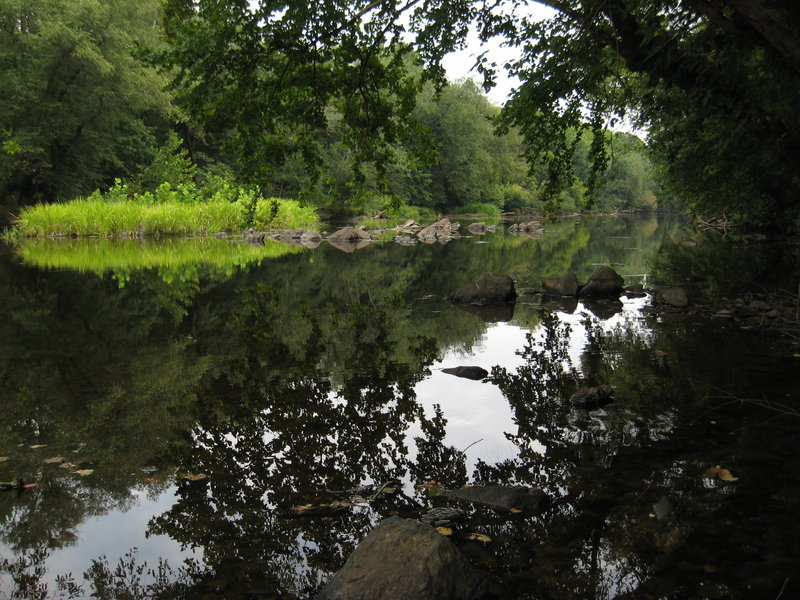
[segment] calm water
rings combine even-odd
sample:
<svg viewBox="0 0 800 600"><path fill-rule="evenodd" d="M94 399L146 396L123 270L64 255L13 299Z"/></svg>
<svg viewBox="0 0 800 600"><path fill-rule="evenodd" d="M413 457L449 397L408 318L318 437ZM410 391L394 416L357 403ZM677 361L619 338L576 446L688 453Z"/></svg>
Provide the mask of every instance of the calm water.
<svg viewBox="0 0 800 600"><path fill-rule="evenodd" d="M0 599L70 597L311 598L377 522L391 514L413 517L447 501L434 490L472 483L523 484L542 488L560 501L544 516L523 518L476 508L454 540L504 598L774 598L800 596L800 469L797 347L754 322L710 318L704 304L724 298L749 302L749 294L798 286L797 250L767 243L734 245L692 235L673 217L563 220L537 239L497 233L440 244L405 247L385 241L350 254L324 244L314 250L273 245L258 250L230 240L173 240L169 242L41 242L0 250L0 482L21 477L37 487L0 492ZM697 308L683 313L652 311L648 297L596 305L544 304L537 291L541 277L571 271L584 279L598 264L611 264L630 283L686 285ZM443 298L489 271L513 276L520 298L512 311L477 315L449 305ZM572 408L567 400L579 386L616 385L616 402L592 413ZM473 364L491 371L489 381L473 381L444 374L442 368ZM716 465L728 470L735 481L704 477ZM488 535L490 543L465 540L467 531ZM392 480L402 484L396 493L375 493ZM680 246L690 236L701 244Z"/></svg>

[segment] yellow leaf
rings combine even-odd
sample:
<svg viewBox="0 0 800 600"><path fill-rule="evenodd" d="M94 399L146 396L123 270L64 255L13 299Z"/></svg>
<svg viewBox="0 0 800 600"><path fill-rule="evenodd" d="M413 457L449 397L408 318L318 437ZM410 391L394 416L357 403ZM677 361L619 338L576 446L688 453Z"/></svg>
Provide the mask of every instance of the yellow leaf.
<svg viewBox="0 0 800 600"><path fill-rule="evenodd" d="M451 528L443 527L438 527L437 526L436 531L443 535L448 536L452 535L453 531Z"/></svg>
<svg viewBox="0 0 800 600"><path fill-rule="evenodd" d="M188 473L183 475L183 478L188 480L195 481L201 480L206 478L206 474L201 473L197 474L192 474Z"/></svg>
<svg viewBox="0 0 800 600"><path fill-rule="evenodd" d="M471 540L479 541L484 543L488 543L492 541L490 537L483 534L476 533L473 533L469 534L468 539Z"/></svg>
<svg viewBox="0 0 800 600"><path fill-rule="evenodd" d="M736 481L739 479L733 476L731 472L727 469L719 467L721 465L717 465L710 468L705 472L704 477L711 479L719 479L722 481L731 482Z"/></svg>
<svg viewBox="0 0 800 600"><path fill-rule="evenodd" d="M86 476L91 475L94 471L94 469L83 469L81 470L77 470L73 472L81 476Z"/></svg>
<svg viewBox="0 0 800 600"><path fill-rule="evenodd" d="M0 462L4 462L9 460L9 457L5 456L0 456Z"/></svg>
<svg viewBox="0 0 800 600"><path fill-rule="evenodd" d="M36 449L43 448L47 446L46 444L36 444L34 445L30 445L29 448L32 449Z"/></svg>
<svg viewBox="0 0 800 600"><path fill-rule="evenodd" d="M516 508L511 508L509 509L510 513L518 514L524 512L522 509Z"/></svg>
<svg viewBox="0 0 800 600"><path fill-rule="evenodd" d="M78 465L76 465L70 462L63 462L60 466L60 468L65 469L71 469Z"/></svg>
<svg viewBox="0 0 800 600"><path fill-rule="evenodd" d="M55 456L57 457L47 458L49 459L44 459L43 463L49 464L60 463L64 461L64 458L60 456Z"/></svg>

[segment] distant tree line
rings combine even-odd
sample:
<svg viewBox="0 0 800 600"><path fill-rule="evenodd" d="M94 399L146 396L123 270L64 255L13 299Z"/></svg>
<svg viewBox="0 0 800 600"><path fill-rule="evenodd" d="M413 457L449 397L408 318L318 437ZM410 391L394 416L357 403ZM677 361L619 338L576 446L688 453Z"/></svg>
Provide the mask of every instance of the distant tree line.
<svg viewBox="0 0 800 600"><path fill-rule="evenodd" d="M267 91L247 79L253 74L217 64L218 55L199 46L184 60L207 60L206 82L174 76L180 70L163 68L165 57L175 62L188 49L177 41L185 34L179 3L168 3L166 13L161 1L4 0L0 6L0 67L4 81L0 101L0 203L6 212L34 202L60 202L111 188L117 178L126 182L132 194L151 192L166 182L174 187L191 181L210 188L226 181L254 184L265 194L296 198L333 214L396 212L406 205L431 213L541 210L546 203L547 171L526 161L531 149L516 126L496 132L501 113L470 80L437 87L427 80L416 54L376 53L372 66L394 81L395 96L407 98L407 112L394 134L379 126L375 131L372 161L362 161L363 142L353 143L353 120L369 128L374 103L356 106L332 94L318 115L301 87L279 89L280 101L268 97ZM558 206L567 212L582 211L591 197L594 208L605 211L655 209L666 196L655 183L655 173L646 144L631 134L594 132L577 128L564 132L572 141L571 181L558 191ZM248 32L231 12L222 12L218 22L195 20L193 27L211 39L231 43ZM324 127L298 126L299 117L258 128L267 111L308 111L307 120L317 119ZM591 151L595 135L601 135L611 152L593 190ZM197 106L204 92L207 105Z"/></svg>

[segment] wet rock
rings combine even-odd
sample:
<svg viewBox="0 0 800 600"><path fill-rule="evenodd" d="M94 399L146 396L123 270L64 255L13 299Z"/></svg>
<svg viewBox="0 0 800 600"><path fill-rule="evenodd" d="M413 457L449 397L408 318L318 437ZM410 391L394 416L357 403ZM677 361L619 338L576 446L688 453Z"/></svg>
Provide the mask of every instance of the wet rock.
<svg viewBox="0 0 800 600"><path fill-rule="evenodd" d="M583 408L591 410L613 402L613 396L614 390L612 386L607 384L593 387L585 387L581 388L570 398L570 402L574 405Z"/></svg>
<svg viewBox="0 0 800 600"><path fill-rule="evenodd" d="M484 322L488 323L507 322L512 320L515 310L515 303L503 303L505 304L481 305L474 305L468 304L456 305L459 309L474 315Z"/></svg>
<svg viewBox="0 0 800 600"><path fill-rule="evenodd" d="M477 235L482 235L486 233L486 226L484 222L478 222L468 225L467 230L471 233Z"/></svg>
<svg viewBox="0 0 800 600"><path fill-rule="evenodd" d="M634 284L625 286L624 291L627 296L632 297L641 297L646 295L642 284Z"/></svg>
<svg viewBox="0 0 800 600"><path fill-rule="evenodd" d="M431 243L435 241L444 242L459 236L457 231L460 227L460 223L456 222L451 222L448 218L444 218L424 228L417 233L417 237L422 241L427 243Z"/></svg>
<svg viewBox="0 0 800 600"><path fill-rule="evenodd" d="M354 227L344 227L333 233L328 238L329 241L347 242L347 241L356 242L363 240L369 240L370 236L368 232L361 227L356 228Z"/></svg>
<svg viewBox="0 0 800 600"><path fill-rule="evenodd" d="M680 287L674 287L659 291L656 295L656 300L659 304L666 305L678 308L683 308L689 306L689 300L686 291Z"/></svg>
<svg viewBox="0 0 800 600"><path fill-rule="evenodd" d="M445 491L448 496L477 504L508 510L514 509L523 511L529 514L541 513L549 505L550 499L541 489L522 486L473 486Z"/></svg>
<svg viewBox="0 0 800 600"><path fill-rule="evenodd" d="M564 296L573 297L577 295L579 286L577 278L574 274L563 274L544 278L541 282L545 295L552 296Z"/></svg>
<svg viewBox="0 0 800 600"><path fill-rule="evenodd" d="M598 266L590 276L586 283L581 287L578 293L579 297L584 298L594 298L619 296L622 292L624 280L614 269L608 266Z"/></svg>
<svg viewBox="0 0 800 600"><path fill-rule="evenodd" d="M466 517L465 511L456 508L444 507L438 507L430 510L419 518L421 522L436 526L442 526L451 524L452 522L461 520Z"/></svg>
<svg viewBox="0 0 800 600"><path fill-rule="evenodd" d="M316 598L320 600L476 600L487 597L487 584L448 538L441 535L428 525L397 517L390 517L379 524L359 545L342 568L332 578Z"/></svg>
<svg viewBox="0 0 800 600"><path fill-rule="evenodd" d="M507 276L490 273L481 276L478 282L461 289L452 297L452 301L457 304L487 305L514 302L516 299L516 293L513 280Z"/></svg>
<svg viewBox="0 0 800 600"><path fill-rule="evenodd" d="M477 366L460 366L458 367L448 368L442 369L442 372L464 378L475 380L481 380L486 378L489 374L487 370Z"/></svg>

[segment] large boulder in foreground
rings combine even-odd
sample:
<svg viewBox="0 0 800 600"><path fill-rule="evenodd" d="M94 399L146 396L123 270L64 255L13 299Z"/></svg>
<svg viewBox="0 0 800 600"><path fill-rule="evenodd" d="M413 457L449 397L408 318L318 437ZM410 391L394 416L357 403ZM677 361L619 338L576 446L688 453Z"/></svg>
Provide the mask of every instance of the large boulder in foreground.
<svg viewBox="0 0 800 600"><path fill-rule="evenodd" d="M598 266L590 276L586 283L580 288L578 296L582 298L607 298L621 295L623 290L624 280L614 269L608 266Z"/></svg>
<svg viewBox="0 0 800 600"><path fill-rule="evenodd" d="M317 600L477 600L487 597L486 583L450 540L428 525L394 516L382 521L363 541L318 595Z"/></svg>
<svg viewBox="0 0 800 600"><path fill-rule="evenodd" d="M454 294L451 299L454 304L488 305L514 302L517 298L513 280L508 276L488 273L481 276L478 282L469 286L463 288Z"/></svg>
<svg viewBox="0 0 800 600"><path fill-rule="evenodd" d="M577 296L579 285L577 278L574 274L563 274L544 278L541 281L545 296L564 297L572 297Z"/></svg>

